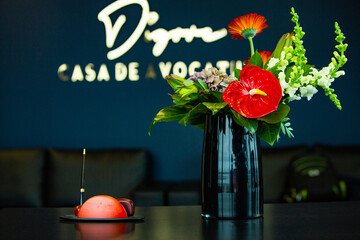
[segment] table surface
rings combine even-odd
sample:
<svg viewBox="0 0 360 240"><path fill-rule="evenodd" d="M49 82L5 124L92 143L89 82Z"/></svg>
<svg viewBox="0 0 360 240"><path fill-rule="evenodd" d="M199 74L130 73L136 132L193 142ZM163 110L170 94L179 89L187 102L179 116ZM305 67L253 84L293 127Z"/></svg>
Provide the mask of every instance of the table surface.
<svg viewBox="0 0 360 240"><path fill-rule="evenodd" d="M268 204L264 205L264 218L249 220L206 220L201 218L201 206L141 207L136 208L136 216L145 216L145 221L129 223L96 223L72 222L60 220L60 216L72 214L73 209L69 208L5 208L0 210L0 239L64 239L68 240L77 239L146 239L155 240L159 239L174 240L219 239L223 240L236 239L340 239L360 239L360 202L331 202L327 203Z"/></svg>

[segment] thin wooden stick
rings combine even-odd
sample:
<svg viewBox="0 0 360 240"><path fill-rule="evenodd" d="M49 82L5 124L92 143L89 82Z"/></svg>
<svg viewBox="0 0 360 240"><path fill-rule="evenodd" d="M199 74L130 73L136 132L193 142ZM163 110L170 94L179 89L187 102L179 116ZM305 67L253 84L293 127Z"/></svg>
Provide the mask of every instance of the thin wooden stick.
<svg viewBox="0 0 360 240"><path fill-rule="evenodd" d="M84 147L83 151L82 166L81 175L80 192L80 205L84 204L83 203L84 194L85 190L84 185L85 166L86 150Z"/></svg>

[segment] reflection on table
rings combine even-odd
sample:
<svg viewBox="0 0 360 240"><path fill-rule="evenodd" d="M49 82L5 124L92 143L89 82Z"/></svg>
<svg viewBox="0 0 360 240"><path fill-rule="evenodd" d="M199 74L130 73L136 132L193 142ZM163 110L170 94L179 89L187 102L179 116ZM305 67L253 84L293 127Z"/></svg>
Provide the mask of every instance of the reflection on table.
<svg viewBox="0 0 360 240"><path fill-rule="evenodd" d="M134 222L111 222L107 223L97 222L79 222L60 220L60 216L72 214L73 208L5 208L0 210L0 239L23 239L82 240L104 239L109 240L132 239L201 240L210 239L218 240L245 239L243 240L265 239L360 239L360 202L331 202L327 203L275 204L264 204L264 217L250 220L213 220L201 219L201 206L141 207L136 208L135 216L144 216L145 220Z"/></svg>

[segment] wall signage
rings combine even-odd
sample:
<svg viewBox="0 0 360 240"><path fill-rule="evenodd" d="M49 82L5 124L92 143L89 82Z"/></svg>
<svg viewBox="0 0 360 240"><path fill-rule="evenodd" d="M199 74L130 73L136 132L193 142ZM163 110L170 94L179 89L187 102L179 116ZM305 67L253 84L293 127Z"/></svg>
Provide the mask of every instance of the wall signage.
<svg viewBox="0 0 360 240"><path fill-rule="evenodd" d="M104 24L106 39L106 45L109 50L106 57L111 61L117 59L131 50L133 46L143 34L146 41L154 44L152 51L153 57L158 57L163 53L170 42L178 43L183 39L188 43L192 42L194 38L198 38L202 40L206 43L210 43L224 38L227 34L227 30L223 28L215 31L210 27L199 28L195 25L191 25L188 29L179 27L169 30L162 28L158 28L152 31L146 30L146 26L151 26L157 23L159 19L159 14L154 11L150 11L148 0L117 0L109 5L99 12L98 16L98 20ZM113 79L117 81L123 81L127 79L131 81L137 81L140 79L139 70L139 62L132 62L128 63L117 62L110 68L105 64L96 67L93 62L81 67L79 63L72 66L66 63L60 65L58 69L58 76L60 80L73 82L82 81L92 82L97 81L109 81ZM227 71L236 67L241 69L242 61L230 61L222 60L217 62L213 65L211 62L201 63L198 61L194 61L187 65L184 62L180 61L174 63L170 62L160 62L156 64L163 78L168 74L173 73L185 77L191 74L197 69L201 69L215 66L223 71ZM137 4L141 6L142 11L140 19L135 29L130 36L130 37L118 46L114 45L119 34L121 34L121 29L126 22L126 15L122 14L113 22L110 16L124 7L133 4ZM154 63L149 63L146 72L142 77L155 79L157 78Z"/></svg>

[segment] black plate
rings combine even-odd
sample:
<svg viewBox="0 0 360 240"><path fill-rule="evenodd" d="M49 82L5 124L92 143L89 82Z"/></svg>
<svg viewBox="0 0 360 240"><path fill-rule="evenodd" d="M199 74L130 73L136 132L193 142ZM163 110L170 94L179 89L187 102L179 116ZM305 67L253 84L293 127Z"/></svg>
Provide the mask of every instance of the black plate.
<svg viewBox="0 0 360 240"><path fill-rule="evenodd" d="M138 217L134 216L126 218L78 218L77 216L73 215L63 215L65 216L60 216L60 219L64 220L75 221L95 221L104 222L102 221L108 222L106 221L113 222L119 222L136 221L140 221L144 219L144 217Z"/></svg>

